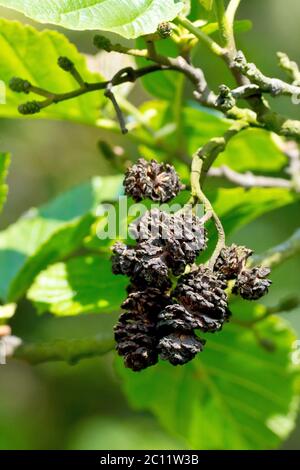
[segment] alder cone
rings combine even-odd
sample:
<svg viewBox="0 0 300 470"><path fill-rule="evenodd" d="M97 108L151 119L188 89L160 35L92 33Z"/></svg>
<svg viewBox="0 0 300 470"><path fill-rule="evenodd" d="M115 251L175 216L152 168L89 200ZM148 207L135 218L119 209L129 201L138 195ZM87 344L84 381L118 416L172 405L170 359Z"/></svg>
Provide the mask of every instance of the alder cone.
<svg viewBox="0 0 300 470"><path fill-rule="evenodd" d="M130 292L126 300L122 304L121 308L132 312L132 315L138 319L144 316L151 318L156 322L160 312L167 306L172 303L171 298L167 295L163 294L160 289L154 288L149 288L143 291L133 290L135 291Z"/></svg>
<svg viewBox="0 0 300 470"><path fill-rule="evenodd" d="M123 356L125 366L135 371L139 371L157 363L158 359L157 347L157 341L155 331L155 324L142 317L141 319L137 320L135 313L127 312L120 316L119 320L114 330L115 335L115 339L117 343L116 349L119 355Z"/></svg>
<svg viewBox="0 0 300 470"><path fill-rule="evenodd" d="M245 266L248 258L253 254L253 251L243 246L239 246L232 244L233 245L223 248L216 262L214 267L214 271L227 280L232 280L236 279Z"/></svg>
<svg viewBox="0 0 300 470"><path fill-rule="evenodd" d="M174 331L189 332L193 331L195 329L202 329L202 323L201 318L188 311L183 305L177 304L166 305L166 308L161 311L158 316L158 321L157 328L160 334L167 334Z"/></svg>
<svg viewBox="0 0 300 470"><path fill-rule="evenodd" d="M193 263L198 255L206 248L206 231L202 222L199 218L193 215L185 214L168 214L157 209L152 209L151 211L147 211L137 222L131 225L130 230L133 237L137 239L138 243L142 244L144 240L148 240L145 245L151 254L156 250L157 254L176 277L183 273L187 265Z"/></svg>
<svg viewBox="0 0 300 470"><path fill-rule="evenodd" d="M124 180L125 194L132 197L136 202L140 202L143 199L148 198L154 201L163 203L168 201L175 197L183 188L178 175L174 167L168 164L160 163L154 160L148 161L142 158L141 158L126 171Z"/></svg>
<svg viewBox="0 0 300 470"><path fill-rule="evenodd" d="M175 332L163 337L159 342L158 347L158 352L161 359L169 361L173 366L179 365L183 365L192 360L196 355L198 353L202 351L204 346L205 342L204 340L200 340L193 332L185 333L187 332Z"/></svg>
<svg viewBox="0 0 300 470"><path fill-rule="evenodd" d="M137 262L136 249L133 247L127 247L124 243L120 242L116 242L112 249L113 254L112 259L112 270L114 274L121 274L129 276L133 274L135 263Z"/></svg>
<svg viewBox="0 0 300 470"><path fill-rule="evenodd" d="M270 274L270 269L265 267L255 267L250 269L246 269L241 272L233 289L233 293L238 294L243 298L247 300L257 300L267 294L272 281L266 277Z"/></svg>
<svg viewBox="0 0 300 470"><path fill-rule="evenodd" d="M172 302L169 296L162 294L160 290L155 288L150 288L143 291L134 291L130 292L127 298L122 304L122 308L128 311L121 315L117 324L114 330L117 344L116 348L120 356L123 356L125 366L135 371L139 371L155 364L158 359L157 345L158 341L156 326L159 312Z"/></svg>
<svg viewBox="0 0 300 470"><path fill-rule="evenodd" d="M179 279L178 283L174 292L174 297L191 313L198 317L199 329L205 332L213 332L221 329L225 321L228 321L230 314L228 307L228 299L225 291L227 284L208 268L202 265L195 270Z"/></svg>

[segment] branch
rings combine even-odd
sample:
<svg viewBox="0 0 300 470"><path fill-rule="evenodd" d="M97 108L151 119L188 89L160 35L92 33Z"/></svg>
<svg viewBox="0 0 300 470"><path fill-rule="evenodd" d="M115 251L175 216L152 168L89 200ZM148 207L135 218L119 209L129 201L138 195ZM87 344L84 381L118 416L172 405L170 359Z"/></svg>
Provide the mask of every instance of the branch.
<svg viewBox="0 0 300 470"><path fill-rule="evenodd" d="M35 365L47 362L59 361L63 361L74 364L82 359L101 356L113 350L114 348L114 342L112 338L104 338L99 336L84 339L56 340L45 343L28 344L23 344L15 350L12 358L23 360L33 365Z"/></svg>
<svg viewBox="0 0 300 470"><path fill-rule="evenodd" d="M248 63L243 53L240 50L234 60L233 65L236 69L240 70L250 81L258 86L261 92L270 93L274 97L281 95L294 96L296 97L300 95L300 87L288 83L276 78L271 78L266 76L258 69L254 63Z"/></svg>
<svg viewBox="0 0 300 470"><path fill-rule="evenodd" d="M297 229L295 233L288 239L284 242L270 249L262 255L258 255L254 257L251 264L255 265L258 264L272 268L276 267L280 265L286 261L300 253L300 229Z"/></svg>
<svg viewBox="0 0 300 470"><path fill-rule="evenodd" d="M282 178L271 177L263 176L257 176L250 172L242 174L235 171L225 165L223 165L217 168L210 168L208 175L211 177L225 178L230 182L234 184L248 189L256 187L269 188L279 188L294 189L293 183L289 180Z"/></svg>

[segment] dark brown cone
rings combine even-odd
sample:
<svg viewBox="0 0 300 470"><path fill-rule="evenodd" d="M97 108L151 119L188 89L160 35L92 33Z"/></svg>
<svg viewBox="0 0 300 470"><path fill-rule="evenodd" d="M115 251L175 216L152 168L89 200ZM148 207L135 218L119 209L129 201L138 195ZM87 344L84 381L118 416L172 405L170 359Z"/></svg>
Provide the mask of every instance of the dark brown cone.
<svg viewBox="0 0 300 470"><path fill-rule="evenodd" d="M175 332L164 337L159 341L158 348L158 352L161 359L169 361L173 366L185 364L190 361L195 357L198 352L202 351L205 343L205 341L201 340L192 332L188 333L179 332Z"/></svg>
<svg viewBox="0 0 300 470"><path fill-rule="evenodd" d="M228 299L225 290L227 286L225 282L221 279L208 268L202 265L197 269L179 279L177 286L174 292L174 297L190 312L197 316L202 331L206 331L213 332L221 329L224 322L227 321L230 315L228 308Z"/></svg>
<svg viewBox="0 0 300 470"><path fill-rule="evenodd" d="M250 269L246 269L241 272L233 289L233 293L238 294L243 298L247 300L255 300L259 299L268 293L268 290L272 282L269 278L268 280L267 277L270 273L270 269L265 267L255 267Z"/></svg>
<svg viewBox="0 0 300 470"><path fill-rule="evenodd" d="M246 264L247 260L253 253L253 251L243 246L238 246L233 244L233 245L224 248L221 252L215 264L214 269L215 272L222 276L227 280L231 280L236 279L239 274L244 268Z"/></svg>
<svg viewBox="0 0 300 470"><path fill-rule="evenodd" d="M130 196L137 202L138 202L145 198L149 198L157 202L167 202L177 195L183 188L178 176L173 166L167 164L159 163L155 160L147 161L141 158L128 169L125 175L124 184L126 195Z"/></svg>

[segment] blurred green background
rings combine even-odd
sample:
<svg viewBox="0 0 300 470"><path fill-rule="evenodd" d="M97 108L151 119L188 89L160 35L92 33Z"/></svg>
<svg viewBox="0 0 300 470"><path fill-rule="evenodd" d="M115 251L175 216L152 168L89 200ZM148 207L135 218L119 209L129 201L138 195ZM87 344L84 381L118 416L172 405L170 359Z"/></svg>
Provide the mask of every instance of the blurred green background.
<svg viewBox="0 0 300 470"><path fill-rule="evenodd" d="M168 437L151 416L135 412L130 409L122 393L113 365L113 354L104 358L84 361L74 366L63 364L50 364L33 368L18 362L12 362L6 366L0 366L0 449L163 449L184 448L185 444ZM44 203L60 192L96 174L107 175L113 171L97 149L97 141L101 138L112 138L99 130L65 122L57 122L2 119L0 125L0 149L12 152L12 164L9 177L10 194L0 222L2 229L15 220L30 207ZM295 0L243 0L238 17L252 19L254 29L239 36L238 44L246 53L249 60L253 60L266 74L282 76L277 66L276 51L286 51L292 59L300 62L299 37L300 2ZM12 323L15 335L31 340L39 340L61 337L79 337L91 334L113 325L116 317L91 315L85 318L57 319L46 316L37 319L29 304L25 302L20 306ZM284 209L272 212L234 235L234 241L250 245L257 253L287 238L299 224L300 203ZM274 284L266 301L270 306L286 295L299 293L300 270L299 257L288 262L273 273ZM226 70L218 61L204 50L199 50L199 61L205 68L210 83L215 87L219 84L219 76L227 78ZM65 32L82 52L92 53L91 33ZM288 99L282 98L275 103L277 109L299 119L299 109L292 105ZM298 427L283 447L300 449L300 420ZM287 315L300 336L300 310ZM148 97L138 85L131 98L138 103ZM29 22L23 17L0 8L0 16ZM124 138L113 136L114 143L121 143L127 150L135 152L134 148Z"/></svg>

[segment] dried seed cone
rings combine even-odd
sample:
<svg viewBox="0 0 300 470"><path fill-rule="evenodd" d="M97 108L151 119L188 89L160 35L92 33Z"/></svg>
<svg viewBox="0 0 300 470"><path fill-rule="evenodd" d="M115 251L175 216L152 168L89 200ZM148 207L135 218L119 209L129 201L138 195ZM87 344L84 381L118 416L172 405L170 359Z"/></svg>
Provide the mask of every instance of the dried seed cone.
<svg viewBox="0 0 300 470"><path fill-rule="evenodd" d="M193 331L195 329L201 329L202 325L201 318L188 311L185 307L179 304L173 304L168 306L158 314L158 321L157 328L160 335L167 334L174 331L189 332Z"/></svg>
<svg viewBox="0 0 300 470"><path fill-rule="evenodd" d="M142 291L134 291L129 294L127 299L122 303L122 308L128 311L121 315L115 329L115 339L117 343L117 350L119 354L124 357L125 366L130 368L135 371L139 371L155 364L158 360L157 343L158 341L156 329L157 319L159 312L167 306L172 301L169 297L162 294L159 289L152 288Z"/></svg>
<svg viewBox="0 0 300 470"><path fill-rule="evenodd" d="M272 281L266 277L270 274L270 269L265 267L255 267L251 269L246 269L241 272L233 289L233 293L238 294L243 298L247 300L255 300L259 299L268 293L268 289L272 283Z"/></svg>
<svg viewBox="0 0 300 470"><path fill-rule="evenodd" d="M135 315L137 319L141 318L143 316L151 319L156 322L160 312L172 302L169 296L162 293L160 289L154 288L149 288L143 291L133 290L135 291L130 292L127 298L123 303L121 307L126 310L131 311L133 315Z"/></svg>
<svg viewBox="0 0 300 470"><path fill-rule="evenodd" d="M155 334L155 323L152 323L143 318L136 320L134 313L129 312L121 315L119 321L115 327L114 331L117 344L116 348L119 355L123 356L125 366L135 371L139 371L157 363L158 359L157 347L157 340Z"/></svg>
<svg viewBox="0 0 300 470"><path fill-rule="evenodd" d="M137 203L146 197L158 202L166 202L174 197L183 189L178 176L173 166L166 164L159 163L155 160L147 161L141 158L126 171L124 182L125 191L126 195L131 196Z"/></svg>
<svg viewBox="0 0 300 470"><path fill-rule="evenodd" d="M137 261L136 250L132 247L127 247L124 243L120 242L116 242L112 249L113 254L112 259L112 270L114 274L121 274L129 276L133 275L134 268Z"/></svg>
<svg viewBox="0 0 300 470"><path fill-rule="evenodd" d="M245 266L248 258L253 254L253 251L243 246L238 246L234 244L224 248L221 252L215 264L214 271L216 272L227 280L231 280L236 279L239 274Z"/></svg>
<svg viewBox="0 0 300 470"><path fill-rule="evenodd" d="M198 353L202 351L205 343L204 341L197 338L195 334L191 332L190 333L180 332L175 332L162 338L159 342L158 347L158 351L161 359L169 361L173 366L179 365L183 365L192 360L196 355Z"/></svg>
<svg viewBox="0 0 300 470"><path fill-rule="evenodd" d="M175 298L190 312L197 316L201 330L207 332L213 332L221 329L225 321L227 321L230 315L228 308L228 299L225 291L227 284L208 268L202 265L197 270L193 271L189 274L185 275L180 279L174 292Z"/></svg>
<svg viewBox="0 0 300 470"><path fill-rule="evenodd" d="M154 209L150 211L147 211L137 223L131 225L130 230L133 237L137 239L142 247L142 240L147 240L146 245L152 253L156 250L156 254L172 272L176 276L182 274L188 264L192 264L201 251L206 248L206 231L201 220L196 216L189 214L168 214L163 212L158 209Z"/></svg>

